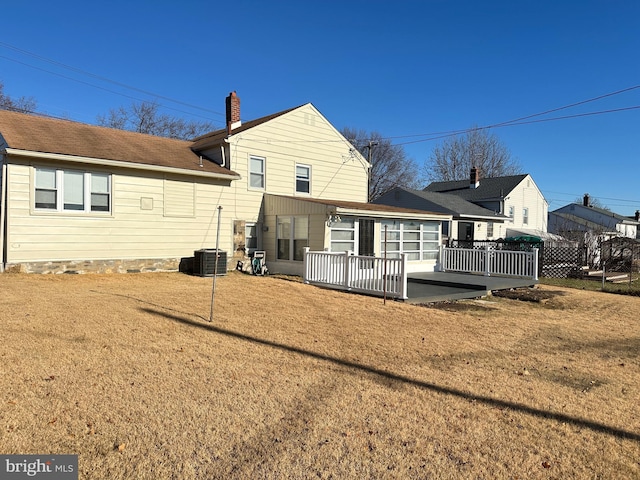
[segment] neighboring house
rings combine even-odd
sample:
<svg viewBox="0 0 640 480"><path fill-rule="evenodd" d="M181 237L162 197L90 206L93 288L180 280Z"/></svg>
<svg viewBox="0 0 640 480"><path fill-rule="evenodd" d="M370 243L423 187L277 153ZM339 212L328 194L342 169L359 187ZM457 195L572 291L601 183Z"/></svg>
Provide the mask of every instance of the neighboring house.
<svg viewBox="0 0 640 480"><path fill-rule="evenodd" d="M589 194L585 194L582 204L578 203L572 203L553 211L549 213L549 231L574 240L581 239L585 232L597 235L603 235L608 238L617 236L631 238L637 238L640 222L639 218L626 217L604 209L591 206Z"/></svg>
<svg viewBox="0 0 640 480"><path fill-rule="evenodd" d="M425 192L434 192L457 196L493 212L507 217L504 225L506 230L500 235L506 237L526 234L544 237L547 230L548 203L532 178L529 174L488 178L480 178L480 172L475 168L471 168L470 180L439 182L433 182L424 189ZM471 240L484 240L486 236L471 222L459 222L459 231L458 235L460 239L468 239L468 232L472 236Z"/></svg>
<svg viewBox="0 0 640 480"><path fill-rule="evenodd" d="M391 256L407 253L409 271L434 270L442 222L451 221L451 215L367 204L368 162L310 103L248 122L240 120L240 101L234 91L226 99L227 127L188 142L31 115L0 111L1 192L0 203L0 266L38 272L176 270L181 260L193 256L195 250L215 248L218 237L220 250L227 252L230 268L257 250L265 250L268 267L273 272L302 274L302 248L380 255L384 247L383 230L387 225L387 253ZM219 214L220 234L216 234Z"/></svg>
<svg viewBox="0 0 640 480"><path fill-rule="evenodd" d="M375 203L407 208L412 208L452 215L452 221L443 223L443 240L450 238L455 240L470 241L474 239L494 240L505 236L506 230L503 223L507 220L505 216L470 202L456 195L420 190L415 190L396 186L393 190L373 201Z"/></svg>

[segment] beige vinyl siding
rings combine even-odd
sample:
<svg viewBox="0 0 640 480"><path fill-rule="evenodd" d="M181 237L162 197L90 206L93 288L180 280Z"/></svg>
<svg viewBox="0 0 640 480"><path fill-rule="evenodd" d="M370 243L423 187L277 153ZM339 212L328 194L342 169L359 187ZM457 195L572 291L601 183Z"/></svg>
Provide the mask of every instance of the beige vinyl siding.
<svg viewBox="0 0 640 480"><path fill-rule="evenodd" d="M215 247L217 214L216 204L211 205L211 199L221 198L221 191L229 188L216 181L194 185L194 179L186 183L194 186L194 215L182 217L166 217L164 209L164 177L147 173L138 176L126 171L112 173L112 214L57 213L33 211L31 207L32 190L30 166L13 164L8 167L8 186L12 200L8 213L7 225L8 229L7 260L11 264L23 261L48 261L57 260L165 258L192 256L195 249ZM229 251L231 247L231 220L221 223L221 249ZM141 198L151 198L154 207L150 210L141 209Z"/></svg>
<svg viewBox="0 0 640 480"><path fill-rule="evenodd" d="M233 183L238 196L238 205L252 204L251 197L258 197L261 192L249 191L248 164L251 155L260 156L266 159L265 193L295 196L295 167L297 162L311 167L311 197L318 198L367 202L367 179L366 164L359 155L350 153L350 146L336 130L310 104L302 107L249 130L232 136L230 142L231 169L241 174L243 179ZM244 196L248 197L246 203Z"/></svg>

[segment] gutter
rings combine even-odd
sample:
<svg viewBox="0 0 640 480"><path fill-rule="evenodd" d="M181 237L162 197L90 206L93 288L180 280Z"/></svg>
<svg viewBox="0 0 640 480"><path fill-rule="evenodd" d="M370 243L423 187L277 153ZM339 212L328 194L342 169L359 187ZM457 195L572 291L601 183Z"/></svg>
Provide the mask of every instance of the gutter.
<svg viewBox="0 0 640 480"><path fill-rule="evenodd" d="M63 154L47 153L15 149L11 148L5 148L4 152L8 155L61 161L101 166L106 166L167 173L175 173L199 177L220 179L227 180L238 180L242 178L239 174L233 174L206 172L181 168L153 165L131 162L101 159Z"/></svg>
<svg viewBox="0 0 640 480"><path fill-rule="evenodd" d="M336 206L334 211L339 215L351 215L363 217L378 218L382 218L387 219L391 218L406 219L437 220L437 221L452 220L452 215L433 213L420 213L414 212L410 213L404 212L380 211L348 208Z"/></svg>

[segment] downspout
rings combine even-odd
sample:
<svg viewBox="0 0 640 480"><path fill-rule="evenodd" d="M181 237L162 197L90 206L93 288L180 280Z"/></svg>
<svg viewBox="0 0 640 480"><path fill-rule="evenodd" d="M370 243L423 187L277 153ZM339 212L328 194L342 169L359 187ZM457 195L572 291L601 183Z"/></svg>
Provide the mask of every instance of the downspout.
<svg viewBox="0 0 640 480"><path fill-rule="evenodd" d="M7 239L5 238L6 230L6 220L7 198L6 185L7 167L5 162L6 160L6 155L2 153L0 164L1 169L0 178L0 246L0 273L4 273L7 257L6 247Z"/></svg>

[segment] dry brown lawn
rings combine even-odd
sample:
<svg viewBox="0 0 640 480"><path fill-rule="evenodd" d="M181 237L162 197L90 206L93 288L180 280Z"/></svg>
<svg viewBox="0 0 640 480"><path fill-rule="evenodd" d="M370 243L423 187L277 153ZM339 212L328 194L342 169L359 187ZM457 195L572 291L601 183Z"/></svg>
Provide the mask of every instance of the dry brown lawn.
<svg viewBox="0 0 640 480"><path fill-rule="evenodd" d="M247 276L234 272L217 280L213 323L208 322L212 279L173 274L48 276L0 274L0 372L0 453L78 453L80 478L105 479L318 478L435 478L505 479L640 478L640 298L541 286L548 298L539 304L504 298L460 302L441 308L416 306L318 288L284 278Z"/></svg>

